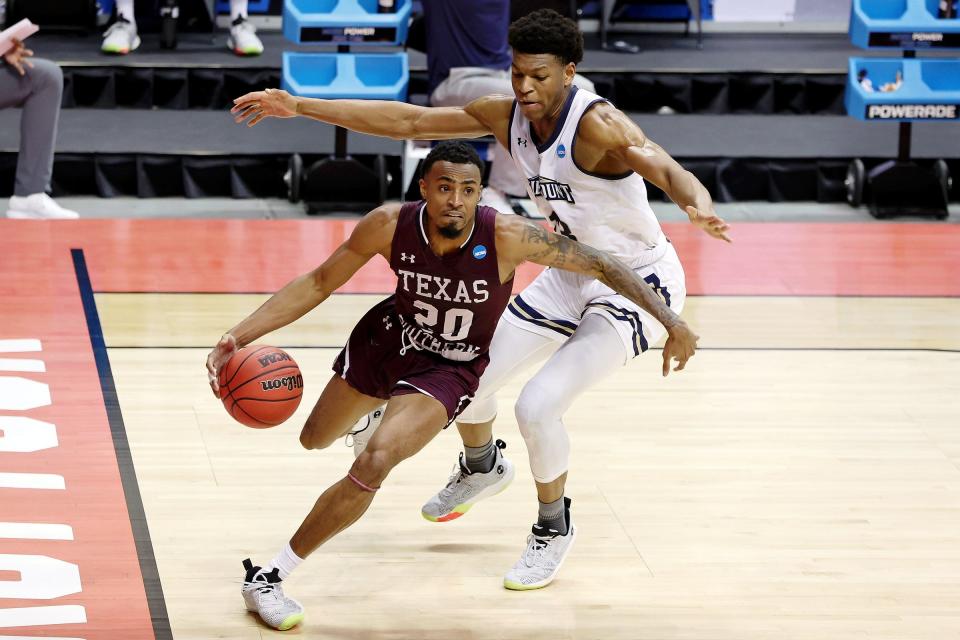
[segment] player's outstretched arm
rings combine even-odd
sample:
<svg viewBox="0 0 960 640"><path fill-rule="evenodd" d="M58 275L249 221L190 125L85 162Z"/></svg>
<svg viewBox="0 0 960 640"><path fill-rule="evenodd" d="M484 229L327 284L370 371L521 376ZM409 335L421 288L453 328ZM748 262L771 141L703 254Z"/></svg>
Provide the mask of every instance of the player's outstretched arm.
<svg viewBox="0 0 960 640"><path fill-rule="evenodd" d="M366 100L331 100L297 97L277 88L249 93L236 99L231 110L238 124L246 121L247 126L254 126L267 117L288 118L298 116L307 117L362 133L397 139L420 139L433 140L480 137L493 131L488 121L488 112L502 111L504 120L509 117L510 99L505 97L482 98L465 107L424 107L396 101Z"/></svg>
<svg viewBox="0 0 960 640"><path fill-rule="evenodd" d="M606 149L608 154L663 190L688 216L689 220L712 237L732 242L728 235L729 225L715 213L712 199L708 190L692 173L686 170L661 147L647 137L639 127L625 114L609 104L600 104L589 111L582 120L578 135L595 148Z"/></svg>
<svg viewBox="0 0 960 640"><path fill-rule="evenodd" d="M226 333L207 357L208 379L214 394L218 394L217 376L221 367L226 363L236 350L277 329L292 323L320 304L345 283L365 264L378 253L388 258L400 205L393 204L381 206L367 214L357 225L349 238L319 267L294 279L267 300L264 304Z"/></svg>
<svg viewBox="0 0 960 640"><path fill-rule="evenodd" d="M499 255L509 262L507 272L521 262L526 261L592 276L635 303L656 318L667 330L669 336L663 352L663 376L669 375L671 359L677 358L678 363L675 370L682 370L696 351L698 337L649 285L624 263L607 253L548 230L537 224L512 216L497 216L497 250Z"/></svg>

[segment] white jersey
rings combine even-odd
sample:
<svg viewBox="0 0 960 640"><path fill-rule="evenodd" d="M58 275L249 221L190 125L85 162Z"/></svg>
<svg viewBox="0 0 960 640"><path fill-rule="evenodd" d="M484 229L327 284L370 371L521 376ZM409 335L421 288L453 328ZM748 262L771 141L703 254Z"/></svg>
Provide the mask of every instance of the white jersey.
<svg viewBox="0 0 960 640"><path fill-rule="evenodd" d="M556 231L596 248L611 253L633 267L648 265L660 259L666 251L667 241L648 201L644 179L632 170L620 176L602 176L579 168L574 159L576 136L581 118L595 103L607 101L596 94L572 86L559 120L551 138L538 145L529 121L522 114L515 99L511 112L510 135L510 152L516 164L526 177L528 193L544 216L551 220Z"/></svg>

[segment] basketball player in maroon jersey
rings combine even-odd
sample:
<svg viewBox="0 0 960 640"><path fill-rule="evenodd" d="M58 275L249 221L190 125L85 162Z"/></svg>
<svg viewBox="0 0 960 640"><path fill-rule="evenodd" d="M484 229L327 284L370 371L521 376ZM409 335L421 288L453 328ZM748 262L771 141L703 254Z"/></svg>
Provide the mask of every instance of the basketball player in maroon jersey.
<svg viewBox="0 0 960 640"><path fill-rule="evenodd" d="M376 254L383 255L398 278L395 294L370 309L354 328L333 366L335 373L327 384L299 436L305 449L324 448L346 433L357 420L389 399L382 423L344 478L326 490L283 550L263 569L245 560L246 574L242 591L248 609L257 612L265 623L277 629L290 629L303 619L303 606L283 594L281 583L307 555L362 516L394 465L418 452L469 404L489 359L488 348L499 319L510 299L515 268L525 260L593 277L643 307L668 329L669 336L662 355L666 364L675 358L680 370L695 351L698 338L687 326L635 272L615 258L516 216L499 216L491 207L478 207L483 164L473 148L461 142L440 143L425 159L420 186L423 202L383 205L363 217L349 238L320 267L292 281L222 337L206 360L211 389L218 395L218 372L237 349L299 318L325 300Z"/></svg>
<svg viewBox="0 0 960 640"><path fill-rule="evenodd" d="M300 98L276 89L253 92L234 100L236 121L253 127L267 118L306 117L362 133L398 139L432 140L492 136L511 154L517 175L527 180L527 192L541 214L553 221L555 231L614 255L637 270L678 314L686 301L686 280L679 254L666 237L648 200L646 182L656 185L689 216L689 221L712 237L729 241L729 225L715 214L711 195L703 184L642 131L630 117L601 96L580 88L574 80L584 53L582 35L577 23L546 8L517 19L509 28L513 96L488 94L462 107L423 107L401 102ZM524 380L513 409L537 489L537 517L517 562L504 575L504 588L518 590L540 589L552 583L578 535L566 493L571 441L562 417L577 399L659 341L665 331L654 316L595 280L555 268L543 271L507 308L490 347L490 362L469 407L457 419L463 447L458 468L421 508L423 518L442 523L461 517L478 502L504 491L515 473L492 433L498 410L496 391L511 381ZM375 430L383 411L378 409L360 423L352 436L355 455Z"/></svg>

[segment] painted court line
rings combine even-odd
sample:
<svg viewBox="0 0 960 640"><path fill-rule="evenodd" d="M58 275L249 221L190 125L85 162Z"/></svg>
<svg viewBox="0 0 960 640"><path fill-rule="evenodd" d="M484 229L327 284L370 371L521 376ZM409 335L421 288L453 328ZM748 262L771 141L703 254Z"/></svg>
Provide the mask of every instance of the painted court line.
<svg viewBox="0 0 960 640"><path fill-rule="evenodd" d="M133 463L116 389L83 250L74 248L71 253L78 286L105 405L130 521L133 530L142 577L155 634L157 640L171 639L172 635L148 525Z"/></svg>

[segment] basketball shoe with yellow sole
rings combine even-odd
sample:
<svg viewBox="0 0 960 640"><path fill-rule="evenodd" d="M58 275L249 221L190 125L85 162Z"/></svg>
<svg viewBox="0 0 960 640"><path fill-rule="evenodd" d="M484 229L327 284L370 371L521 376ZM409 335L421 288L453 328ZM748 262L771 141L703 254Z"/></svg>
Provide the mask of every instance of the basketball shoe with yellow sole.
<svg viewBox="0 0 960 640"><path fill-rule="evenodd" d="M261 567L253 565L250 559L245 559L243 563L246 573L241 591L247 610L258 614L262 621L270 627L280 630L288 630L301 623L304 617L304 609L300 603L284 595L281 585L282 581L279 577L276 567L268 573L263 571Z"/></svg>
<svg viewBox="0 0 960 640"><path fill-rule="evenodd" d="M576 536L576 529L570 514L571 499L564 496L564 513L567 525L567 533L562 535L557 531L534 523L531 534L527 537L527 545L520 559L504 577L504 588L511 590L530 590L543 588L554 580L571 548Z"/></svg>

